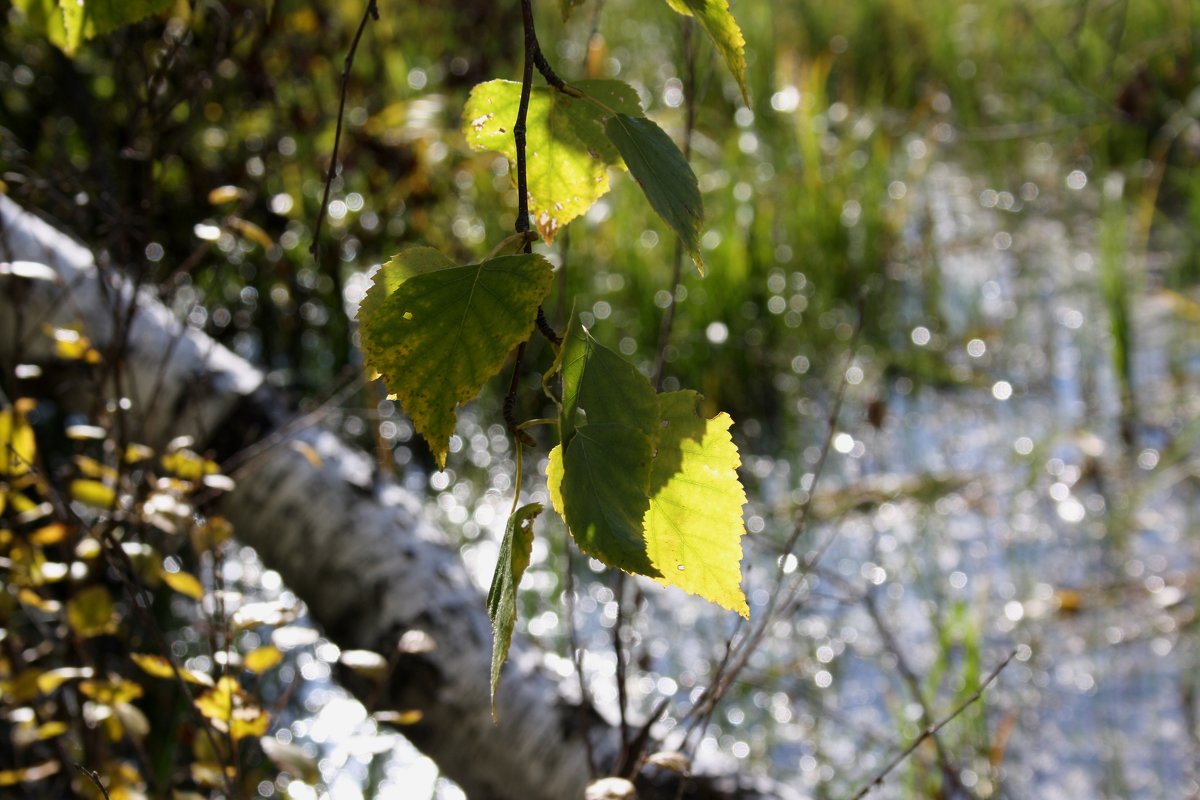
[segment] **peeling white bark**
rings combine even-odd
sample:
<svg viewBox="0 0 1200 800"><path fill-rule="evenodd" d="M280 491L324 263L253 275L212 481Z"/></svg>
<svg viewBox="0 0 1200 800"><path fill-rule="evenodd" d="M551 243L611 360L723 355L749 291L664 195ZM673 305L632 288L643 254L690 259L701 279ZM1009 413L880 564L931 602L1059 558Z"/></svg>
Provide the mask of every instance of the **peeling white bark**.
<svg viewBox="0 0 1200 800"><path fill-rule="evenodd" d="M313 617L340 647L394 654L405 631L424 631L438 645L431 652L401 655L381 698L383 707L422 710L423 720L403 732L472 797L487 800L560 800L583 797L589 774L584 735L589 736L601 765L615 761L616 732L590 708L583 714L570 698L570 685L545 670L538 655L515 641L498 696L499 724L491 722L488 683L491 633L482 595L471 582L458 554L424 518L419 500L376 470L373 460L317 426L294 430L257 454L235 472L237 487L221 503L240 540L254 547L308 606ZM149 292L141 292L125 343L120 396L129 397L141 440L155 445L184 433L208 443L214 435L247 426L245 417L280 420L277 398L264 388L262 373L200 332L183 326ZM108 348L134 292L125 279L99 271L89 251L0 195L0 262L29 261L49 265L60 278L56 283L0 276L0 361L7 371L18 362L53 364L53 344L40 330L40 324L81 325L98 348ZM740 798L780 796L777 788L753 788L733 777L695 780L683 797ZM644 786L642 798L674 796L674 790ZM366 699L377 694L368 687L358 687Z"/></svg>

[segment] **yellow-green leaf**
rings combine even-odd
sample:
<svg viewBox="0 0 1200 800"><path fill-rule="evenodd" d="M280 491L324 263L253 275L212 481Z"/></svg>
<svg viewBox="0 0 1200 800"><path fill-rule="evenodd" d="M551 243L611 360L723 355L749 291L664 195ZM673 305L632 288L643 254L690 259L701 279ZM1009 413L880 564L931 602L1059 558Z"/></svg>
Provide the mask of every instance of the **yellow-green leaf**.
<svg viewBox="0 0 1200 800"><path fill-rule="evenodd" d="M428 441L440 468L444 467L458 406L474 398L487 380L501 370L511 351L532 334L538 308L552 285L552 268L542 256L525 255L494 258L480 264L427 271L397 282L399 286L383 300L373 299L360 310L359 319L363 350L368 366L382 375L389 390L398 396L418 432ZM375 276L376 285L389 285L391 269ZM392 270L409 266L404 252L388 264L399 261Z"/></svg>
<svg viewBox="0 0 1200 800"><path fill-rule="evenodd" d="M159 574L164 583L175 591L195 600L199 600L203 598L205 591L203 586L197 578L189 573L181 571L175 572L170 572L160 569Z"/></svg>
<svg viewBox="0 0 1200 800"><path fill-rule="evenodd" d="M543 510L542 504L532 503L518 508L509 519L501 546L496 567L487 600L488 611L493 630L493 645L490 678L492 718L496 719L495 697L502 667L507 658L517 614L516 604L517 592L524 573L530 562L533 539L533 521Z"/></svg>
<svg viewBox="0 0 1200 800"><path fill-rule="evenodd" d="M0 409L0 477L17 477L28 473L36 454L36 442L33 429L19 409L13 408Z"/></svg>
<svg viewBox="0 0 1200 800"><path fill-rule="evenodd" d="M283 661L283 653L273 645L264 645L249 652L243 658L243 665L248 671L258 674L265 672Z"/></svg>
<svg viewBox="0 0 1200 800"><path fill-rule="evenodd" d="M91 507L106 510L110 510L116 506L116 493L114 489L99 480L73 480L69 485L69 493L72 499Z"/></svg>
<svg viewBox="0 0 1200 800"><path fill-rule="evenodd" d="M118 624L111 595L105 587L96 585L83 588L67 601L67 619L69 624L80 636L87 637L99 636L115 632Z"/></svg>
<svg viewBox="0 0 1200 800"><path fill-rule="evenodd" d="M33 783L49 777L57 773L60 769L60 762L51 760L28 767L14 769L0 770L0 787L9 787L28 782Z"/></svg>
<svg viewBox="0 0 1200 800"><path fill-rule="evenodd" d="M621 157L604 132L604 117L619 112L639 116L643 113L636 91L624 82L608 80L584 80L571 86L597 102L551 87L537 87L531 92L526 121L526 170L530 210L539 233L549 243L564 225L586 212L609 189L608 168L621 165ZM476 150L492 150L508 157L515 183L516 143L513 135L522 86L513 81L495 80L474 87L464 111L464 133L469 144Z"/></svg>
<svg viewBox="0 0 1200 800"><path fill-rule="evenodd" d="M269 724L269 717L265 711L255 703L247 693L242 690L237 680L230 676L225 676L220 679L215 687L205 692L194 701L196 708L212 725L218 731L229 734L234 741L251 736L260 736L264 734Z"/></svg>
<svg viewBox="0 0 1200 800"><path fill-rule="evenodd" d="M175 668L170 661L159 655L149 654L131 653L130 658L139 668L151 676L163 679L175 679ZM209 687L214 685L213 679L206 674L180 667L178 672L186 682Z"/></svg>
<svg viewBox="0 0 1200 800"><path fill-rule="evenodd" d="M737 81L744 102L749 106L749 94L746 79L745 40L741 30L731 12L728 0L667 0L668 5L677 12L686 16L693 16L703 28L724 60Z"/></svg>
<svg viewBox="0 0 1200 800"><path fill-rule="evenodd" d="M659 395L661 427L655 443L655 453L650 470L649 507L645 516L645 540L649 559L663 576L657 580L666 585L674 585L747 617L750 611L740 586L741 538L745 530L741 514L746 497L736 471L741 459L728 431L732 421L724 412L707 421L697 413L698 395L690 390Z"/></svg>

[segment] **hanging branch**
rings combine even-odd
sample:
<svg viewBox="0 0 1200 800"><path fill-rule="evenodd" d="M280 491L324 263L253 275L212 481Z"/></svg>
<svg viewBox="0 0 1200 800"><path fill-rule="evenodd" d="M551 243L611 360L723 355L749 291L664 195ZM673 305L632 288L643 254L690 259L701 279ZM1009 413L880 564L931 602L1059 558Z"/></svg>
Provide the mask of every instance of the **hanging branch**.
<svg viewBox="0 0 1200 800"><path fill-rule="evenodd" d="M518 202L515 229L518 234L524 235L530 231L526 145L526 135L528 110L532 88L535 53L538 48L530 0L521 0L524 37L524 56L520 98L513 132L516 148L516 163ZM517 441L518 448L524 444L533 444L532 436L519 429L515 413L515 405L520 373L527 342L518 346L510 385L503 402L503 414L507 428ZM528 254L532 252L532 242L527 238L522 252ZM539 306L539 320L544 317ZM518 485L515 489L519 496L521 489Z"/></svg>
<svg viewBox="0 0 1200 800"><path fill-rule="evenodd" d="M321 232L326 215L333 181L337 172L338 158L350 74L359 44L369 20L379 20L379 13L376 0L369 0L367 4L344 62L341 80L339 107L335 131L334 145L325 183L323 195L314 229L314 233L310 247L310 254L319 260L319 245Z"/></svg>

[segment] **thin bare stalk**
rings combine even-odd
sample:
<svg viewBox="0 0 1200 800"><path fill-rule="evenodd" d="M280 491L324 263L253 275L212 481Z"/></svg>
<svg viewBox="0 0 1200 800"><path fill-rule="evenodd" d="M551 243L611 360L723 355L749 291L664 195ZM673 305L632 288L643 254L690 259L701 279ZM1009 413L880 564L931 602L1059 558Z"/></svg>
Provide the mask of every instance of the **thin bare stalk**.
<svg viewBox="0 0 1200 800"><path fill-rule="evenodd" d="M367 4L344 62L342 76L338 112L333 149L325 183L322 200L315 225L310 251L319 264L319 246L321 233L328 206L333 181L337 171L340 142L343 129L344 112L347 96L349 78L358 47L369 20L380 18L376 0L368 0Z"/></svg>

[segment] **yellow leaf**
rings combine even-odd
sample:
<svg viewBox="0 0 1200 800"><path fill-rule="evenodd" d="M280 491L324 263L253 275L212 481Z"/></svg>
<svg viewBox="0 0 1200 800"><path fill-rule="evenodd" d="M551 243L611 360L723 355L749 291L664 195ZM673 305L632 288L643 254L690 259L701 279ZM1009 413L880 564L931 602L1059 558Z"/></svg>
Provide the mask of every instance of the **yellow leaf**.
<svg viewBox="0 0 1200 800"><path fill-rule="evenodd" d="M206 475L216 473L219 469L215 462L204 458L193 451L186 449L182 449L164 455L161 460L162 465L169 473L182 480L194 482L198 481Z"/></svg>
<svg viewBox="0 0 1200 800"><path fill-rule="evenodd" d="M423 719L423 712L419 710L413 709L402 711L385 711L377 712L371 716L379 722L399 726L413 725L419 722Z"/></svg>
<svg viewBox="0 0 1200 800"><path fill-rule="evenodd" d="M323 463L322 459L315 449L309 444L300 440L294 440L288 445L294 450L304 456L307 461L316 469L320 469Z"/></svg>
<svg viewBox="0 0 1200 800"><path fill-rule="evenodd" d="M112 598L107 589L102 586L90 586L80 591L67 601L67 621L77 633L85 638L113 633L117 630L118 623Z"/></svg>
<svg viewBox="0 0 1200 800"><path fill-rule="evenodd" d="M76 679L87 679L93 677L94 671L90 668L60 668L47 671L36 676L36 686L38 691L43 694L49 694L65 682Z"/></svg>
<svg viewBox="0 0 1200 800"><path fill-rule="evenodd" d="M0 770L0 787L10 787L26 782L35 782L56 774L61 769L58 761L52 760L32 766L20 769Z"/></svg>
<svg viewBox="0 0 1200 800"><path fill-rule="evenodd" d="M101 480L105 480L110 483L115 482L117 475L116 470L103 464L95 459L85 456L76 456L74 460L76 467L79 471L80 475L86 478Z"/></svg>
<svg viewBox="0 0 1200 800"><path fill-rule="evenodd" d="M199 600L203 598L205 591L203 586L196 577L186 572L169 572L165 570L159 570L160 577L171 589L195 600Z"/></svg>
<svg viewBox="0 0 1200 800"><path fill-rule="evenodd" d="M69 486L69 493L72 499L89 506L100 509L110 510L116 506L116 494L114 489L101 482L93 480L73 480Z"/></svg>
<svg viewBox="0 0 1200 800"><path fill-rule="evenodd" d="M17 598L20 602L48 614L56 614L61 610L62 605L59 601L43 597L34 590L27 588L23 588L18 591Z"/></svg>
<svg viewBox="0 0 1200 800"><path fill-rule="evenodd" d="M194 762L190 766L191 777L194 782L206 788L213 789L225 789L225 782L222 769L219 765L210 763L198 763Z"/></svg>
<svg viewBox="0 0 1200 800"><path fill-rule="evenodd" d="M36 530L30 534L30 542L35 545L44 547L60 543L67 537L69 530L66 525L59 523L52 523ZM2 503L0 503L0 510L2 510Z"/></svg>
<svg viewBox="0 0 1200 800"><path fill-rule="evenodd" d="M59 721L50 721L39 726L36 730L36 740L41 741L45 741L62 735L68 731L69 727L65 722Z"/></svg>
<svg viewBox="0 0 1200 800"><path fill-rule="evenodd" d="M191 532L192 546L198 554L214 549L233 535L232 525L225 518L218 516L213 516L201 525L193 527Z"/></svg>
<svg viewBox="0 0 1200 800"><path fill-rule="evenodd" d="M126 680L118 676L112 676L107 679L101 680L84 680L80 682L79 689L80 693L99 704L113 706L122 703L127 703L140 698L143 694L143 689L141 685L132 681Z"/></svg>
<svg viewBox="0 0 1200 800"><path fill-rule="evenodd" d="M269 726L269 715L261 708L257 706L249 706L234 709L229 728L229 733L232 739L236 742L244 738L251 737L259 738L265 734Z"/></svg>
<svg viewBox="0 0 1200 800"><path fill-rule="evenodd" d="M257 674L261 674L279 664L284 659L281 651L272 645L265 645L246 654L243 659L243 666L249 671Z"/></svg>
<svg viewBox="0 0 1200 800"><path fill-rule="evenodd" d="M164 679L173 679L175 675L175 670L170 661L160 655L131 653L130 658L143 671L152 676ZM206 674L180 667L179 671L185 681L198 685L212 687L215 682Z"/></svg>
<svg viewBox="0 0 1200 800"><path fill-rule="evenodd" d="M269 724L269 716L241 688L237 680L230 676L225 676L220 679L215 687L207 691L194 701L196 708L212 725L218 731L229 734L235 741L250 736L260 736L264 734Z"/></svg>
<svg viewBox="0 0 1200 800"><path fill-rule="evenodd" d="M229 220L230 227L246 238L258 244L265 249L270 249L274 243L272 239L262 228L255 224L243 219L235 217Z"/></svg>
<svg viewBox="0 0 1200 800"><path fill-rule="evenodd" d="M238 202L246 199L247 195L245 191L239 187L230 185L224 185L211 190L208 195L208 202L214 205L218 205L231 202Z"/></svg>
<svg viewBox="0 0 1200 800"><path fill-rule="evenodd" d="M646 550L652 564L660 572L659 583L676 586L749 618L749 608L741 586L741 538L745 531L741 512L746 498L736 472L740 458L728 431L733 422L724 412L707 421L697 413L699 396L688 390L660 395L660 415L664 425L660 430L651 469L650 504L644 516Z"/></svg>
<svg viewBox="0 0 1200 800"><path fill-rule="evenodd" d="M145 445L132 443L127 446L124 456L124 461L128 464L133 464L153 458L155 451L151 448Z"/></svg>
<svg viewBox="0 0 1200 800"><path fill-rule="evenodd" d="M36 454L36 444L34 431L19 408L0 410L0 476L16 477L28 473Z"/></svg>

